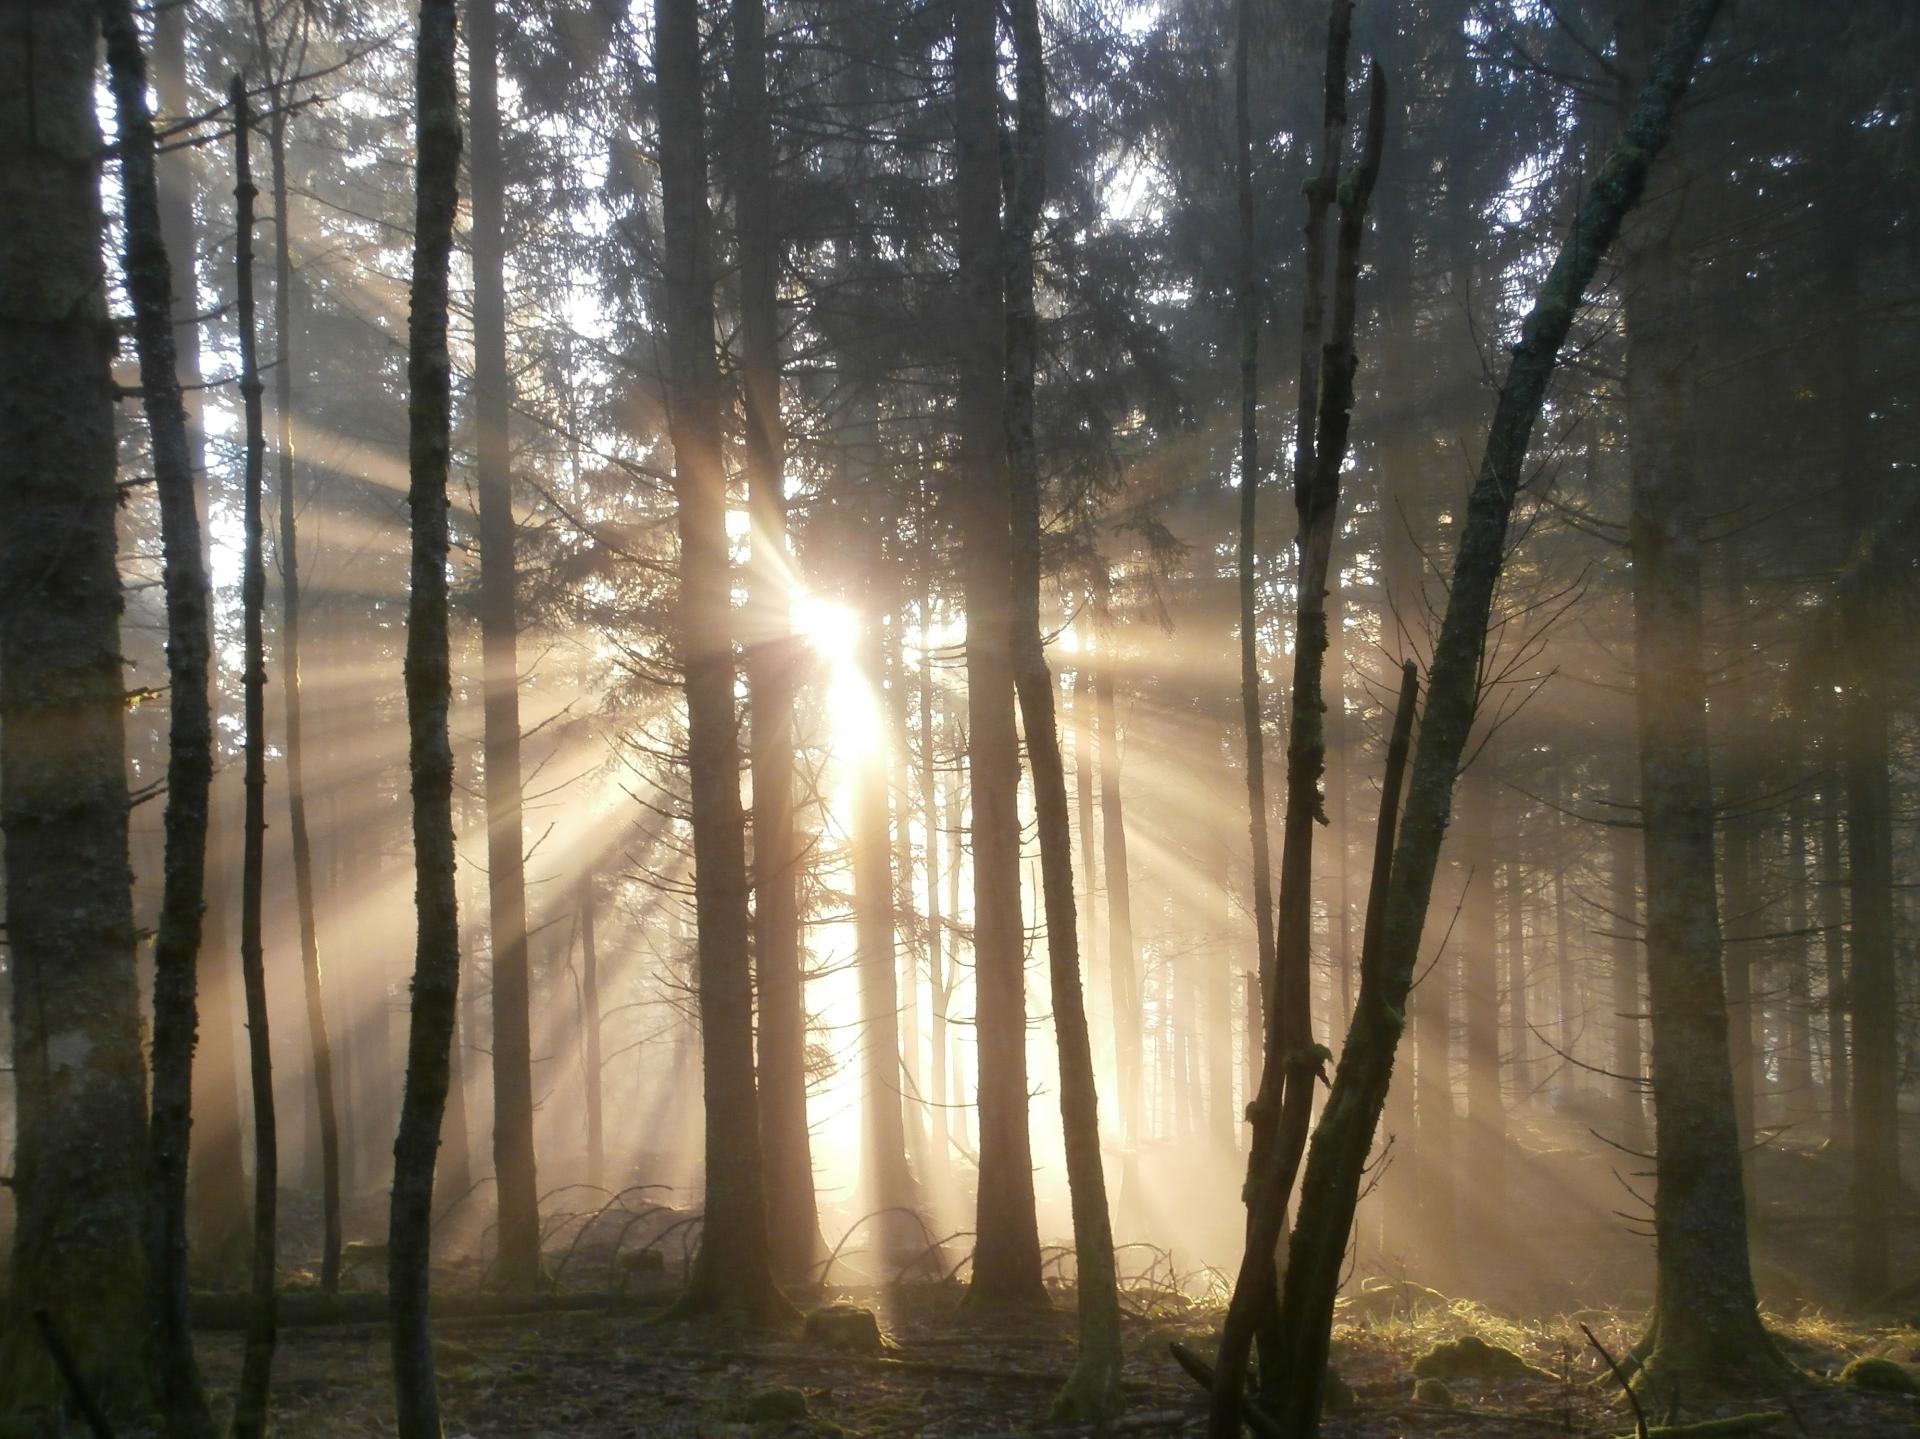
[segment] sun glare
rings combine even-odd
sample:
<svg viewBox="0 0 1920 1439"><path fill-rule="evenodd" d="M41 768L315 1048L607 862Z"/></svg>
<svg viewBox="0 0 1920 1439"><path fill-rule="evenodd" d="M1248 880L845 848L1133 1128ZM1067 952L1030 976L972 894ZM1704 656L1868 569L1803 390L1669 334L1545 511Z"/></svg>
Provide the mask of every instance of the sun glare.
<svg viewBox="0 0 1920 1439"><path fill-rule="evenodd" d="M860 640L861 626L858 614L846 605L814 595L802 595L792 606L792 621L795 631L819 657L835 665L852 664Z"/></svg>

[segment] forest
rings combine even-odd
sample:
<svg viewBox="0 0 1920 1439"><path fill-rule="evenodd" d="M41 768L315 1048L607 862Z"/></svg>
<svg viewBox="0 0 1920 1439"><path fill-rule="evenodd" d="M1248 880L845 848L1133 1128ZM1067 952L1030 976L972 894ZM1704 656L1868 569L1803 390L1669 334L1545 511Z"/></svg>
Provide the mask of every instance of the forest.
<svg viewBox="0 0 1920 1439"><path fill-rule="evenodd" d="M1876 0L0 0L0 1439L662 1436L1767 1439L1920 1434L1920 5Z"/></svg>

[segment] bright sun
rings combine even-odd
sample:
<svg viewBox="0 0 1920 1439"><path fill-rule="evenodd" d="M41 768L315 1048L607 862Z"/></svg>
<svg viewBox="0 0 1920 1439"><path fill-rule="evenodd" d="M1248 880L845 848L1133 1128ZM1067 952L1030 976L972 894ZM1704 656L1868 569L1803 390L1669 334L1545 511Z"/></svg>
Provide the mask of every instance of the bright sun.
<svg viewBox="0 0 1920 1439"><path fill-rule="evenodd" d="M815 595L802 595L793 604L791 614L795 632L823 659L836 666L853 663L861 635L860 617L848 606Z"/></svg>

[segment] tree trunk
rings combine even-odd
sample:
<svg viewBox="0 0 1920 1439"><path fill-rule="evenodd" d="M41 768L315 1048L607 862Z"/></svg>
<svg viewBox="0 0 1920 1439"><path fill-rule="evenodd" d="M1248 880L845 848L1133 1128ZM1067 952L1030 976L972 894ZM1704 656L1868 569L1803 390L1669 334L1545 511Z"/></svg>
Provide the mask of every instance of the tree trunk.
<svg viewBox="0 0 1920 1439"><path fill-rule="evenodd" d="M89 6L41 3L0 9L0 140L0 275L0 455L0 567L8 599L0 617L0 824L7 850L6 908L17 1129L13 1175L16 1215L4 1338L0 1338L0 1388L14 1407L57 1402L63 1393L33 1327L40 1309L54 1316L103 1406L143 1418L151 1395L142 1208L146 1115L132 911L123 717L125 683L118 629L123 595L115 564L116 471L110 359L116 347L106 306L99 182L102 143L95 112L95 11Z"/></svg>
<svg viewBox="0 0 1920 1439"><path fill-rule="evenodd" d="M1675 234L1682 187L1660 198L1637 223L1626 278L1627 372L1631 486L1629 524L1638 680L1635 691L1647 904L1646 948L1656 1131L1656 1299L1652 1326L1637 1352L1650 1377L1663 1386L1712 1371L1757 1369L1778 1358L1759 1321L1749 1266L1746 1212L1715 879L1715 836L1702 639L1700 526L1694 456L1690 277ZM1622 50L1631 74L1641 74L1667 0L1641 0L1623 27Z"/></svg>
<svg viewBox="0 0 1920 1439"><path fill-rule="evenodd" d="M1831 1142L1844 1151L1852 1145L1852 1036L1849 1016L1846 917L1847 882L1843 867L1839 818L1845 802L1845 785L1837 763L1823 776L1821 785L1820 890L1819 919L1822 935L1828 1060L1827 1093Z"/></svg>
<svg viewBox="0 0 1920 1439"><path fill-rule="evenodd" d="M949 1174L947 1023L949 985L941 892L943 820L939 806L937 753L933 711L935 693L929 637L932 627L930 578L920 600L921 646L918 672L918 724L921 751L920 798L926 837L926 904L929 969L929 1056L928 1097L932 1124L927 1179L937 1195L947 1193Z"/></svg>
<svg viewBox="0 0 1920 1439"><path fill-rule="evenodd" d="M165 241L144 55L128 0L107 0L100 11L120 141L126 276L161 519L170 703L163 891L154 949L152 1092L148 1162L147 1262L153 1317L153 1360L161 1414L174 1435L211 1436L213 1426L194 1354L189 1303L187 1185L193 1050L197 1031L196 970L201 941L212 753L210 702L210 601L194 469L174 338L172 273Z"/></svg>
<svg viewBox="0 0 1920 1439"><path fill-rule="evenodd" d="M282 618L279 655L285 695L285 757L290 839L305 1011L319 1140L323 1219L321 1287L326 1294L338 1291L342 1239L338 1120L334 1088L334 1069L317 935L313 858L308 824L304 763L305 749L301 684L302 597L298 558L293 409L293 267L291 257L285 96L278 76L270 73L268 86L271 187L274 206L274 330L279 351L275 372L276 449L279 522L277 557L282 579ZM261 0L254 0L253 12L261 55L271 57Z"/></svg>
<svg viewBox="0 0 1920 1439"><path fill-rule="evenodd" d="M582 950L581 1000L584 1037L584 1090L588 1183L598 1188L606 1185L604 1129L602 1033L598 959L595 929L595 873L591 865L580 877L577 900Z"/></svg>
<svg viewBox="0 0 1920 1439"><path fill-rule="evenodd" d="M717 1311L755 1325L783 1321L793 1313L772 1277L755 1082L749 913L737 723L719 373L715 346L699 10L696 0L660 0L654 33L663 211L666 372L680 556L677 637L685 679L697 935L697 982L705 1095L706 1202L700 1247L687 1290L672 1312L681 1318Z"/></svg>
<svg viewBox="0 0 1920 1439"><path fill-rule="evenodd" d="M1282 1312L1287 1378L1278 1419L1284 1439L1310 1439L1317 1429L1336 1296L1361 1183L1385 1096L1416 964L1455 776L1474 718L1493 592L1501 571L1511 514L1548 384L1587 285L1645 182L1648 163L1666 142L1674 105L1686 87L1720 0L1690 0L1677 21L1626 131L1585 193L1578 220L1545 278L1522 327L1490 427L1487 446L1459 535L1447 605L1436 647L1420 737L1380 918L1377 963L1366 958L1373 945L1363 943L1361 993L1335 1080L1315 1133L1290 1246Z"/></svg>
<svg viewBox="0 0 1920 1439"><path fill-rule="evenodd" d="M1611 931L1612 1067L1619 1080L1621 1134L1619 1142L1635 1155L1648 1153L1641 1016L1644 1006L1641 990L1643 944L1636 865L1634 830L1617 825L1609 829Z"/></svg>
<svg viewBox="0 0 1920 1439"><path fill-rule="evenodd" d="M1131 1162L1142 1140L1143 1019L1137 956L1133 937L1130 874L1122 796L1116 710L1115 632L1109 574L1103 554L1094 556L1093 618L1099 649L1093 660L1098 782L1102 823L1101 850L1107 895L1108 969L1111 984L1121 1136ZM1123 1175L1122 1194L1129 1190L1128 1176Z"/></svg>
<svg viewBox="0 0 1920 1439"><path fill-rule="evenodd" d="M1013 668L1034 782L1052 1005L1060 1069L1060 1105L1074 1240L1078 1326L1075 1366L1052 1406L1052 1422L1104 1424L1119 1410L1122 1339L1113 1243L1099 1135L1097 1093L1081 975L1070 834L1071 814L1056 719L1057 691L1045 657L1040 617L1041 551L1040 463L1035 428L1035 391L1039 344L1033 235L1044 204L1048 111L1039 0L1011 0L1016 96L1005 248L1007 403L1005 425L1011 491L1012 623Z"/></svg>
<svg viewBox="0 0 1920 1439"><path fill-rule="evenodd" d="M1525 872L1519 858L1522 842L1519 808L1513 804L1505 807L1512 828L1504 843L1508 857L1501 867L1505 881L1507 933L1507 971L1508 1049L1512 1092L1516 1107L1523 1108L1531 1106L1535 1079L1530 1055L1531 1035L1529 1016L1527 958L1525 948Z"/></svg>
<svg viewBox="0 0 1920 1439"><path fill-rule="evenodd" d="M461 130L456 68L456 0L422 0L416 54L416 206L408 338L409 428L410 589L405 667L417 925L403 1100L394 1150L388 1253L389 1311L398 1439L442 1439L428 1305L435 1160L449 1088L449 1052L455 1027L460 963L452 798L453 762L448 720L451 698L448 616L449 495L451 364L448 346L448 278L456 209Z"/></svg>
<svg viewBox="0 0 1920 1439"><path fill-rule="evenodd" d="M1235 0L1234 155L1239 247L1236 310L1240 350L1239 528L1237 562L1241 695L1252 868L1252 899L1256 940L1256 965L1271 1006L1274 933L1269 810L1266 796L1264 734L1258 652L1257 499L1261 474L1258 449L1258 344L1260 324L1252 172L1252 136L1249 94L1253 0ZM1309 297L1318 296L1318 271L1309 272ZM1308 339L1318 361L1318 330Z"/></svg>
<svg viewBox="0 0 1920 1439"><path fill-rule="evenodd" d="M242 582L245 806L241 892L241 967L246 1009L255 1146L255 1180L250 1304L233 1423L235 1439L259 1439L266 1432L271 1368L276 1341L275 1290L278 1173L277 1132L262 935L265 829L265 669L263 619L265 586L262 501L264 438L261 383L256 365L252 235L257 192L251 177L249 144L252 121L243 78L234 76L230 97L234 118L237 216L235 262L241 393L245 410L244 553Z"/></svg>
<svg viewBox="0 0 1920 1439"><path fill-rule="evenodd" d="M741 365L745 422L743 456L751 521L746 630L753 811L754 950L758 1000L760 1130L766 1177L772 1265L781 1279L807 1279L822 1252L806 1106L805 1025L799 885L803 863L794 821L795 762L793 709L797 645L789 614L790 566L784 486L785 430L781 413L778 285L781 248L776 222L772 117L767 85L764 0L733 0L733 36L729 54L735 119L732 151L739 261Z"/></svg>
<svg viewBox="0 0 1920 1439"><path fill-rule="evenodd" d="M1277 1399L1283 1366L1264 1357L1277 1341L1273 1255L1285 1232L1287 1208L1311 1121L1314 1092L1330 1053L1314 1043L1311 1019L1311 965L1314 827L1327 821L1321 785L1327 759L1323 678L1329 631L1326 603L1357 365L1354 338L1360 246L1380 163L1387 92L1377 65L1372 68L1363 156L1349 185L1339 185L1341 152L1347 140L1347 63L1353 7L1349 0L1335 0L1330 12L1324 83L1324 109L1318 172L1309 185L1303 261L1307 274L1294 460L1294 498L1298 521L1294 668L1289 710L1287 789L1271 983L1266 993L1266 1052L1260 1088L1248 1110L1253 1129L1245 1191L1248 1216L1246 1245L1223 1330L1209 1431L1217 1439L1231 1439L1240 1432L1239 1393L1254 1325L1263 1326L1261 1388L1268 1400ZM1326 220L1337 197L1339 218L1331 320L1325 314Z"/></svg>
<svg viewBox="0 0 1920 1439"><path fill-rule="evenodd" d="M482 634L489 913L491 933L494 1107L493 1149L498 1200L498 1276L510 1288L532 1288L540 1278L538 1194L533 1136L532 1064L516 641L518 622L509 415L513 399L506 349L504 182L497 68L497 18L494 0L468 0L475 354L474 409L480 562L479 613Z"/></svg>
<svg viewBox="0 0 1920 1439"><path fill-rule="evenodd" d="M1019 745L1015 723L1009 604L1011 519L1006 447L1000 158L994 6L991 0L956 0L954 68L958 279L965 297L958 406L961 448L968 476L961 521L967 630L968 766L972 786L975 966L980 1124L977 1235L969 1303L1039 1305L1045 1302L1034 1201L1028 1107L1018 799Z"/></svg>
<svg viewBox="0 0 1920 1439"><path fill-rule="evenodd" d="M1494 859L1494 793L1483 765L1469 770L1459 783L1465 883L1463 938L1460 961L1465 1018L1467 1100L1464 1169L1470 1176L1468 1232L1481 1240L1500 1222L1504 1201L1505 1115L1502 1101L1497 948L1497 871Z"/></svg>

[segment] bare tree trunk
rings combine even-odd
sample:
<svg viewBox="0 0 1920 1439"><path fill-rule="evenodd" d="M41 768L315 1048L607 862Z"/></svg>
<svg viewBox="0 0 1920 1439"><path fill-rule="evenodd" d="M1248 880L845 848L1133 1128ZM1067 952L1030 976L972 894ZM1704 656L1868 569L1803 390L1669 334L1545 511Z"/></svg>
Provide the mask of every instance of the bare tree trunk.
<svg viewBox="0 0 1920 1439"><path fill-rule="evenodd" d="M994 5L991 0L956 0L954 59L958 279L965 296L959 405L960 441L970 478L961 522L966 610L969 767L972 782L974 909L980 1131L977 1236L969 1303L1039 1305L1045 1302L1034 1200L1028 1108L1018 801L1019 764L1009 610L1011 519L1006 447L1000 156Z"/></svg>
<svg viewBox="0 0 1920 1439"><path fill-rule="evenodd" d="M582 1024L584 1032L585 1112L588 1183L599 1188L606 1184L604 1129L602 1031L598 959L595 929L595 873L591 865L580 877L577 900L582 950Z"/></svg>
<svg viewBox="0 0 1920 1439"><path fill-rule="evenodd" d="M0 1347L0 1389L12 1407L58 1403L65 1395L35 1332L33 1315L44 1308L67 1337L100 1402L116 1414L146 1417L152 1397L143 1206L147 1127L131 892L123 711L126 685L118 633L123 594L115 562L115 439L99 169L103 148L95 110L96 12L90 5L22 2L0 9L0 209L0 403L0 586L0 825L7 843L6 909L16 1115L12 1255Z"/></svg>
<svg viewBox="0 0 1920 1439"><path fill-rule="evenodd" d="M247 1228L247 1210L234 1043L233 982L237 952L229 948L226 927L226 864L218 773L210 785L206 840L204 911L196 973L198 1025L192 1102L193 1134L188 1181L189 1261L205 1265ZM210 572L211 476L207 473L197 288L192 151L181 150L158 159L160 222L171 273L176 367L186 421L188 460L199 522L203 571ZM196 109L186 78L186 6L167 6L155 13L152 80L162 114L176 118ZM210 713L219 714L218 654L209 651Z"/></svg>
<svg viewBox="0 0 1920 1439"><path fill-rule="evenodd" d="M254 0L252 11L259 51L268 70L269 138L274 224L275 276L273 314L278 353L275 375L277 482L279 521L277 555L282 581L282 617L279 658L285 693L285 755L291 853L311 1069L318 1126L323 1218L321 1289L332 1294L338 1287L342 1238L338 1119L335 1101L332 1048L327 1024L315 909L313 862L308 823L304 763L305 748L301 683L302 598L298 558L293 411L293 270L290 241L291 217L287 171L286 101L272 55L263 6Z"/></svg>
<svg viewBox="0 0 1920 1439"><path fill-rule="evenodd" d="M754 1324L783 1322L793 1313L774 1281L771 1267L754 1069L750 923L739 762L720 386L715 345L699 9L696 0L660 0L654 30L665 253L666 377L680 553L677 635L685 677L698 945L698 993L705 1100L706 1199L701 1244L687 1290L673 1310L677 1318L717 1312Z"/></svg>
<svg viewBox="0 0 1920 1439"><path fill-rule="evenodd" d="M1490 426L1487 446L1462 525L1403 817L1379 914L1378 947L1363 942L1361 993L1333 1085L1315 1134L1290 1247L1282 1307L1285 1377L1278 1420L1284 1439L1308 1439L1317 1431L1336 1295L1361 1183L1385 1096L1416 964L1456 772L1473 722L1493 592L1501 571L1511 514L1547 386L1587 285L1645 183L1648 164L1665 144L1675 104L1686 87L1720 0L1690 0L1673 29L1625 133L1589 186L1572 232L1561 248L1525 320Z"/></svg>
<svg viewBox="0 0 1920 1439"><path fill-rule="evenodd" d="M1504 843L1508 857L1501 867L1505 877L1507 933L1507 966L1508 1048L1512 1092L1517 1108L1530 1107L1535 1081L1530 1053L1531 1039L1528 996L1528 970L1525 946L1525 872L1519 858L1522 842L1518 807L1511 804L1505 807L1512 828Z"/></svg>
<svg viewBox="0 0 1920 1439"><path fill-rule="evenodd" d="M236 259L240 384L245 413L243 612L244 750L245 809L241 893L241 965L246 1007L255 1144L255 1180L250 1304L233 1423L235 1439L259 1439L266 1431L271 1368L276 1342L275 1284L278 1174L277 1133L262 936L262 897L265 835L264 594L262 475L265 443L261 384L256 364L252 237L256 191L251 175L249 145L252 122L244 81L236 74L230 93L235 135Z"/></svg>
<svg viewBox="0 0 1920 1439"><path fill-rule="evenodd" d="M1236 0L1234 82L1235 129L1234 156L1239 246L1236 306L1240 348L1239 530L1237 560L1241 694L1252 867L1252 900L1256 939L1256 965L1271 1007L1274 932L1269 809L1266 795L1264 733L1258 654L1257 498L1261 474L1258 449L1259 307L1252 173L1252 137L1249 92L1253 0ZM1318 270L1308 274L1309 310L1317 304ZM1318 364L1318 330L1309 338Z"/></svg>
<svg viewBox="0 0 1920 1439"><path fill-rule="evenodd" d="M498 1271L501 1282L514 1289L534 1287L540 1278L538 1192L533 1135L530 1010L516 640L518 624L509 414L513 398L506 353L504 182L497 68L497 20L494 0L468 0L474 294L476 487L478 500L489 909L492 969L494 1116L493 1148L498 1206Z"/></svg>
<svg viewBox="0 0 1920 1439"><path fill-rule="evenodd" d="M950 1167L947 1103L949 1099L947 1050L948 976L941 892L943 820L939 806L937 755L933 711L935 689L928 636L932 629L930 576L920 599L921 646L918 670L918 724L921 751L920 800L926 835L926 915L928 931L929 988L929 1052L928 1095L931 1124L927 1181L940 1193L945 1193Z"/></svg>
<svg viewBox="0 0 1920 1439"><path fill-rule="evenodd" d="M793 701L797 652L788 609L789 564L783 466L787 439L781 412L778 283L781 247L777 229L771 106L768 93L765 0L732 0L733 34L729 57L735 114L733 142L741 318L741 362L745 423L743 454L751 522L746 631L753 804L754 949L758 999L760 1129L766 1176L772 1265L784 1279L805 1279L821 1251L806 1105L805 1034L799 884L803 862L795 830Z"/></svg>
<svg viewBox="0 0 1920 1439"><path fill-rule="evenodd" d="M1852 1037L1849 1019L1848 945L1845 930L1847 886L1843 866L1839 820L1845 800L1843 782L1837 763L1823 776L1820 795L1821 819L1819 886L1828 1056L1827 1093L1831 1141L1844 1151L1852 1145Z"/></svg>
<svg viewBox="0 0 1920 1439"><path fill-rule="evenodd" d="M1746 1209L1715 878L1715 836L1702 639L1700 527L1693 449L1691 285L1676 229L1680 191L1659 199L1636 226L1626 285L1628 419L1631 445L1630 535L1638 680L1635 691L1647 904L1646 950L1656 1131L1656 1302L1651 1328L1636 1351L1648 1374L1663 1387L1708 1372L1758 1370L1780 1362L1759 1321L1750 1273ZM1631 74L1643 74L1657 27L1672 8L1665 0L1640 0L1622 28L1622 53Z"/></svg>
<svg viewBox="0 0 1920 1439"><path fill-rule="evenodd" d="M1609 828L1611 938L1612 1067L1619 1080L1621 1132L1619 1143L1634 1153L1648 1152L1641 1024L1642 1013L1641 978L1643 947L1641 934L1634 831L1623 826Z"/></svg>
<svg viewBox="0 0 1920 1439"><path fill-rule="evenodd" d="M1108 964L1112 995L1121 1136L1131 1162L1142 1140L1143 1021L1138 964L1132 925L1130 874L1121 785L1121 760L1118 743L1114 625L1109 573L1104 555L1094 556L1093 619L1100 650L1092 657L1100 801L1102 822L1101 849L1107 895ZM1128 1177L1123 1175L1122 1194L1129 1189Z"/></svg>
<svg viewBox="0 0 1920 1439"><path fill-rule="evenodd" d="M162 1417L174 1435L210 1436L213 1425L194 1356L189 1302L187 1188L193 1050L197 1031L196 970L201 941L212 753L209 590L189 437L173 330L173 277L163 233L153 122L147 103L146 62L128 0L107 0L100 9L120 141L126 277L161 517L169 690L169 727L163 892L154 949L152 1104L149 1128L147 1250L155 1374Z"/></svg>
<svg viewBox="0 0 1920 1439"><path fill-rule="evenodd" d="M436 1153L449 1089L449 1055L456 1022L460 960L452 800L453 759L448 724L451 695L448 618L449 495L451 364L448 346L448 279L456 210L461 129L456 67L457 0L422 0L416 54L416 201L408 349L411 563L405 682L408 718L417 929L404 1091L394 1151L388 1258L389 1311L398 1439L442 1439L429 1310L432 1202Z"/></svg>
<svg viewBox="0 0 1920 1439"><path fill-rule="evenodd" d="M1118 1409L1123 1348L1111 1227L1099 1135L1097 1093L1081 975L1070 836L1071 815L1056 718L1057 689L1045 657L1040 619L1041 547L1040 471L1034 408L1039 342L1033 238L1044 200L1048 103L1038 0L1011 0L1016 99L1005 251L1007 401L1006 430L1011 487L1012 623L1013 669L1033 776L1040 847L1051 995L1060 1069L1060 1103L1075 1250L1078 1327L1075 1366L1052 1406L1053 1421L1103 1425Z"/></svg>
<svg viewBox="0 0 1920 1439"><path fill-rule="evenodd" d="M1475 1238L1484 1238L1488 1223L1497 1223L1504 1204L1505 1116L1501 1090L1497 942L1497 873L1494 861L1494 794L1483 765L1468 770L1458 784L1466 888L1460 961L1465 1019L1467 1102L1464 1161L1469 1175L1467 1229Z"/></svg>

